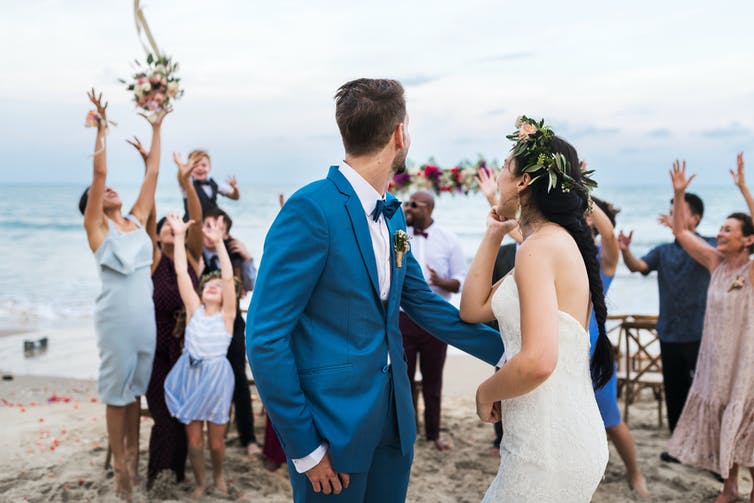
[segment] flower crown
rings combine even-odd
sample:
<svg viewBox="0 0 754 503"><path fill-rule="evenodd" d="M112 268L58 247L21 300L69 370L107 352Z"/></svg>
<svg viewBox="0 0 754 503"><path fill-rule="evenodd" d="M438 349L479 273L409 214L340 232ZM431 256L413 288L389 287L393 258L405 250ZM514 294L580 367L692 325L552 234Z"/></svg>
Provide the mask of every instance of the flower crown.
<svg viewBox="0 0 754 503"><path fill-rule="evenodd" d="M532 175L531 184L546 177L548 181L548 193L560 183L562 192L568 192L573 189L578 190L587 196L591 190L597 187L597 183L590 177L594 170L582 171L581 180L577 180L569 175L569 163L563 154L553 152L548 142L554 135L552 129L544 123L544 119L538 122L525 116L520 116L515 123L517 130L505 138L515 142L512 151L514 156L520 159L533 159L530 163L522 167L522 172Z"/></svg>

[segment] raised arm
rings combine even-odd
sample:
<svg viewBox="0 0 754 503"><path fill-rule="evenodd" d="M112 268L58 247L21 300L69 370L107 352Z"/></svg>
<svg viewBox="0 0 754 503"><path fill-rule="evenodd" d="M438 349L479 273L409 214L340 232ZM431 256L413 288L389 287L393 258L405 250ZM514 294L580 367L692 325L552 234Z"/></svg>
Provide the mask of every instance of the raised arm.
<svg viewBox="0 0 754 503"><path fill-rule="evenodd" d="M235 176L228 176L227 181L231 188L231 192L225 195L230 199L235 200L239 200L241 195L240 196L240 191L238 187L237 180Z"/></svg>
<svg viewBox="0 0 754 503"><path fill-rule="evenodd" d="M201 204L195 188L191 180L191 174L193 167L193 162L191 161L184 163L180 153L174 152L172 157L178 168L177 176L179 184L186 195L188 214L188 218L196 222L203 222L203 214ZM201 259L203 247L203 234L200 226L193 229L189 229L186 240L187 248L188 251L196 263Z"/></svg>
<svg viewBox="0 0 754 503"><path fill-rule="evenodd" d="M146 167L145 176L138 197L132 208L130 213L133 215L144 225L151 210L155 204L155 194L159 170L161 147L161 125L164 118L170 110L161 110L157 115L152 125L152 139L149 153L145 161Z"/></svg>
<svg viewBox="0 0 754 503"><path fill-rule="evenodd" d="M89 99L95 106L99 117L93 157L93 172L92 181L88 190L88 196L87 205L84 212L84 225L90 247L93 252L97 250L108 232L108 225L103 209L103 204L107 173L106 158L106 147L107 119L106 114L107 102L102 103L102 93L97 96L93 88L88 94Z"/></svg>
<svg viewBox="0 0 754 503"><path fill-rule="evenodd" d="M157 235L156 224L156 207L153 205L146 222L145 229L153 244L153 256L152 271L153 273L160 261L161 251L159 245L159 239ZM132 146L140 155L145 165L145 177L147 166L146 162L149 154L143 146L139 138L134 136L132 140L127 138L126 142Z"/></svg>
<svg viewBox="0 0 754 503"><path fill-rule="evenodd" d="M679 243L689 255L706 268L711 271L717 267L722 259L716 249L689 229L686 221L685 194L686 189L695 176L693 173L690 177L686 177L686 164L685 159L682 163L676 160L670 173L674 193L673 210L673 233Z"/></svg>
<svg viewBox="0 0 754 503"><path fill-rule="evenodd" d="M514 356L495 374L480 385L477 391L477 406L480 419L489 420L489 412L494 402L512 398L528 393L544 382L554 370L557 363L558 353L558 306L555 276L554 261L545 243L527 242L521 247L517 256L515 275L520 301L522 342L521 351Z"/></svg>
<svg viewBox="0 0 754 503"><path fill-rule="evenodd" d="M605 275L610 276L614 275L619 259L619 247L614 228L609 218L599 206L593 203L591 216L592 222L599 233L601 244L600 258L602 271Z"/></svg>
<svg viewBox="0 0 754 503"><path fill-rule="evenodd" d="M492 277L495 261L503 236L517 225L514 219L503 220L492 207L487 219L487 228L476 255L469 268L463 285L459 311L461 319L468 323L475 323L486 322L494 319L491 304L491 299L500 282L491 287Z"/></svg>
<svg viewBox="0 0 754 503"><path fill-rule="evenodd" d="M630 249L630 245L632 241L633 234L633 230L628 234L624 234L624 232L620 231L617 241L623 258L624 263L630 272L641 272L642 274L646 274L650 272L650 266L643 260L634 256Z"/></svg>
<svg viewBox="0 0 754 503"><path fill-rule="evenodd" d="M736 171L730 170L734 182L741 192L746 202L751 217L754 218L754 197L745 182L744 165L743 152L740 152L737 156L737 167Z"/></svg>
<svg viewBox="0 0 754 503"><path fill-rule="evenodd" d="M203 229L205 236L213 242L218 255L221 273L223 297L223 315L226 327L232 334L236 313L236 295L234 281L233 267L227 250L223 241L224 228L223 217L221 216L215 221L210 218Z"/></svg>
<svg viewBox="0 0 754 503"><path fill-rule="evenodd" d="M195 223L191 220L184 222L180 216L171 213L167 215L167 222L171 227L174 233L174 264L179 291L182 300L186 308L186 319L190 320L195 310L199 307L201 302L189 275L185 245L186 233L190 225Z"/></svg>

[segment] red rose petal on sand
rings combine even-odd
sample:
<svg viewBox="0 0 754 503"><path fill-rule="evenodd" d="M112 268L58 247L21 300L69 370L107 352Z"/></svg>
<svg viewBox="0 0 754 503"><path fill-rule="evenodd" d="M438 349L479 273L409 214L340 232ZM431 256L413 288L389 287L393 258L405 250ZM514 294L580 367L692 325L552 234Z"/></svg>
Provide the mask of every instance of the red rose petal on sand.
<svg viewBox="0 0 754 503"><path fill-rule="evenodd" d="M91 399L90 397L90 402L92 403L96 403L97 401L97 399L93 397Z"/></svg>
<svg viewBox="0 0 754 503"><path fill-rule="evenodd" d="M44 418L39 418L39 422L42 423L44 422Z"/></svg>
<svg viewBox="0 0 754 503"><path fill-rule="evenodd" d="M22 412L22 413L26 412L26 409L22 407L20 408L20 412Z"/></svg>

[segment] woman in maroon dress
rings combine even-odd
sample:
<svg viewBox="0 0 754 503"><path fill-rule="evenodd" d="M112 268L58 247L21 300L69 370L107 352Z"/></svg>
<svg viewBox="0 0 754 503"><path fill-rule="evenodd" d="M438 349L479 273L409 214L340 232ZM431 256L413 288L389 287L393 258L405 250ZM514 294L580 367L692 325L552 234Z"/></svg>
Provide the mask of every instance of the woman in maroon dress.
<svg viewBox="0 0 754 503"><path fill-rule="evenodd" d="M155 225L155 214L153 210L147 229L153 242L154 255L152 268L153 296L156 324L156 348L151 377L146 395L149 410L154 422L150 435L147 487L151 487L158 474L165 470L172 470L177 482L184 480L187 449L185 426L171 415L165 403L164 380L182 352L183 332L185 325L183 305L178 289L173 259L173 246L174 238L170 225L164 225L165 218ZM190 180L191 163L184 164L179 154L174 154L174 159L178 167L178 180L187 197L189 218L201 223L202 215L200 201ZM203 244L201 228L197 226L188 232L186 243L189 275L197 288ZM137 140L131 144L145 157L146 153Z"/></svg>

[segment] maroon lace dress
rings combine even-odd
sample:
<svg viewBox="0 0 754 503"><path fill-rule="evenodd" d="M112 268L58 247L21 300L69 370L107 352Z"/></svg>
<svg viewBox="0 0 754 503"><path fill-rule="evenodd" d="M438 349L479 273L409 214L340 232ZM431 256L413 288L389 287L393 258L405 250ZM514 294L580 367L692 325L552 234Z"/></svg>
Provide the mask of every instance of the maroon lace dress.
<svg viewBox="0 0 754 503"><path fill-rule="evenodd" d="M150 412L154 421L150 436L149 447L148 480L149 486L161 470L170 470L174 472L177 481L184 480L187 451L187 443L185 427L180 421L172 417L166 405L164 391L164 383L165 379L182 352L183 335L177 338L174 334L177 316L184 308L179 292L173 260L163 254L152 275L156 325L157 329L156 348L151 378L146 396ZM194 269L189 264L188 271L195 288L199 285Z"/></svg>

